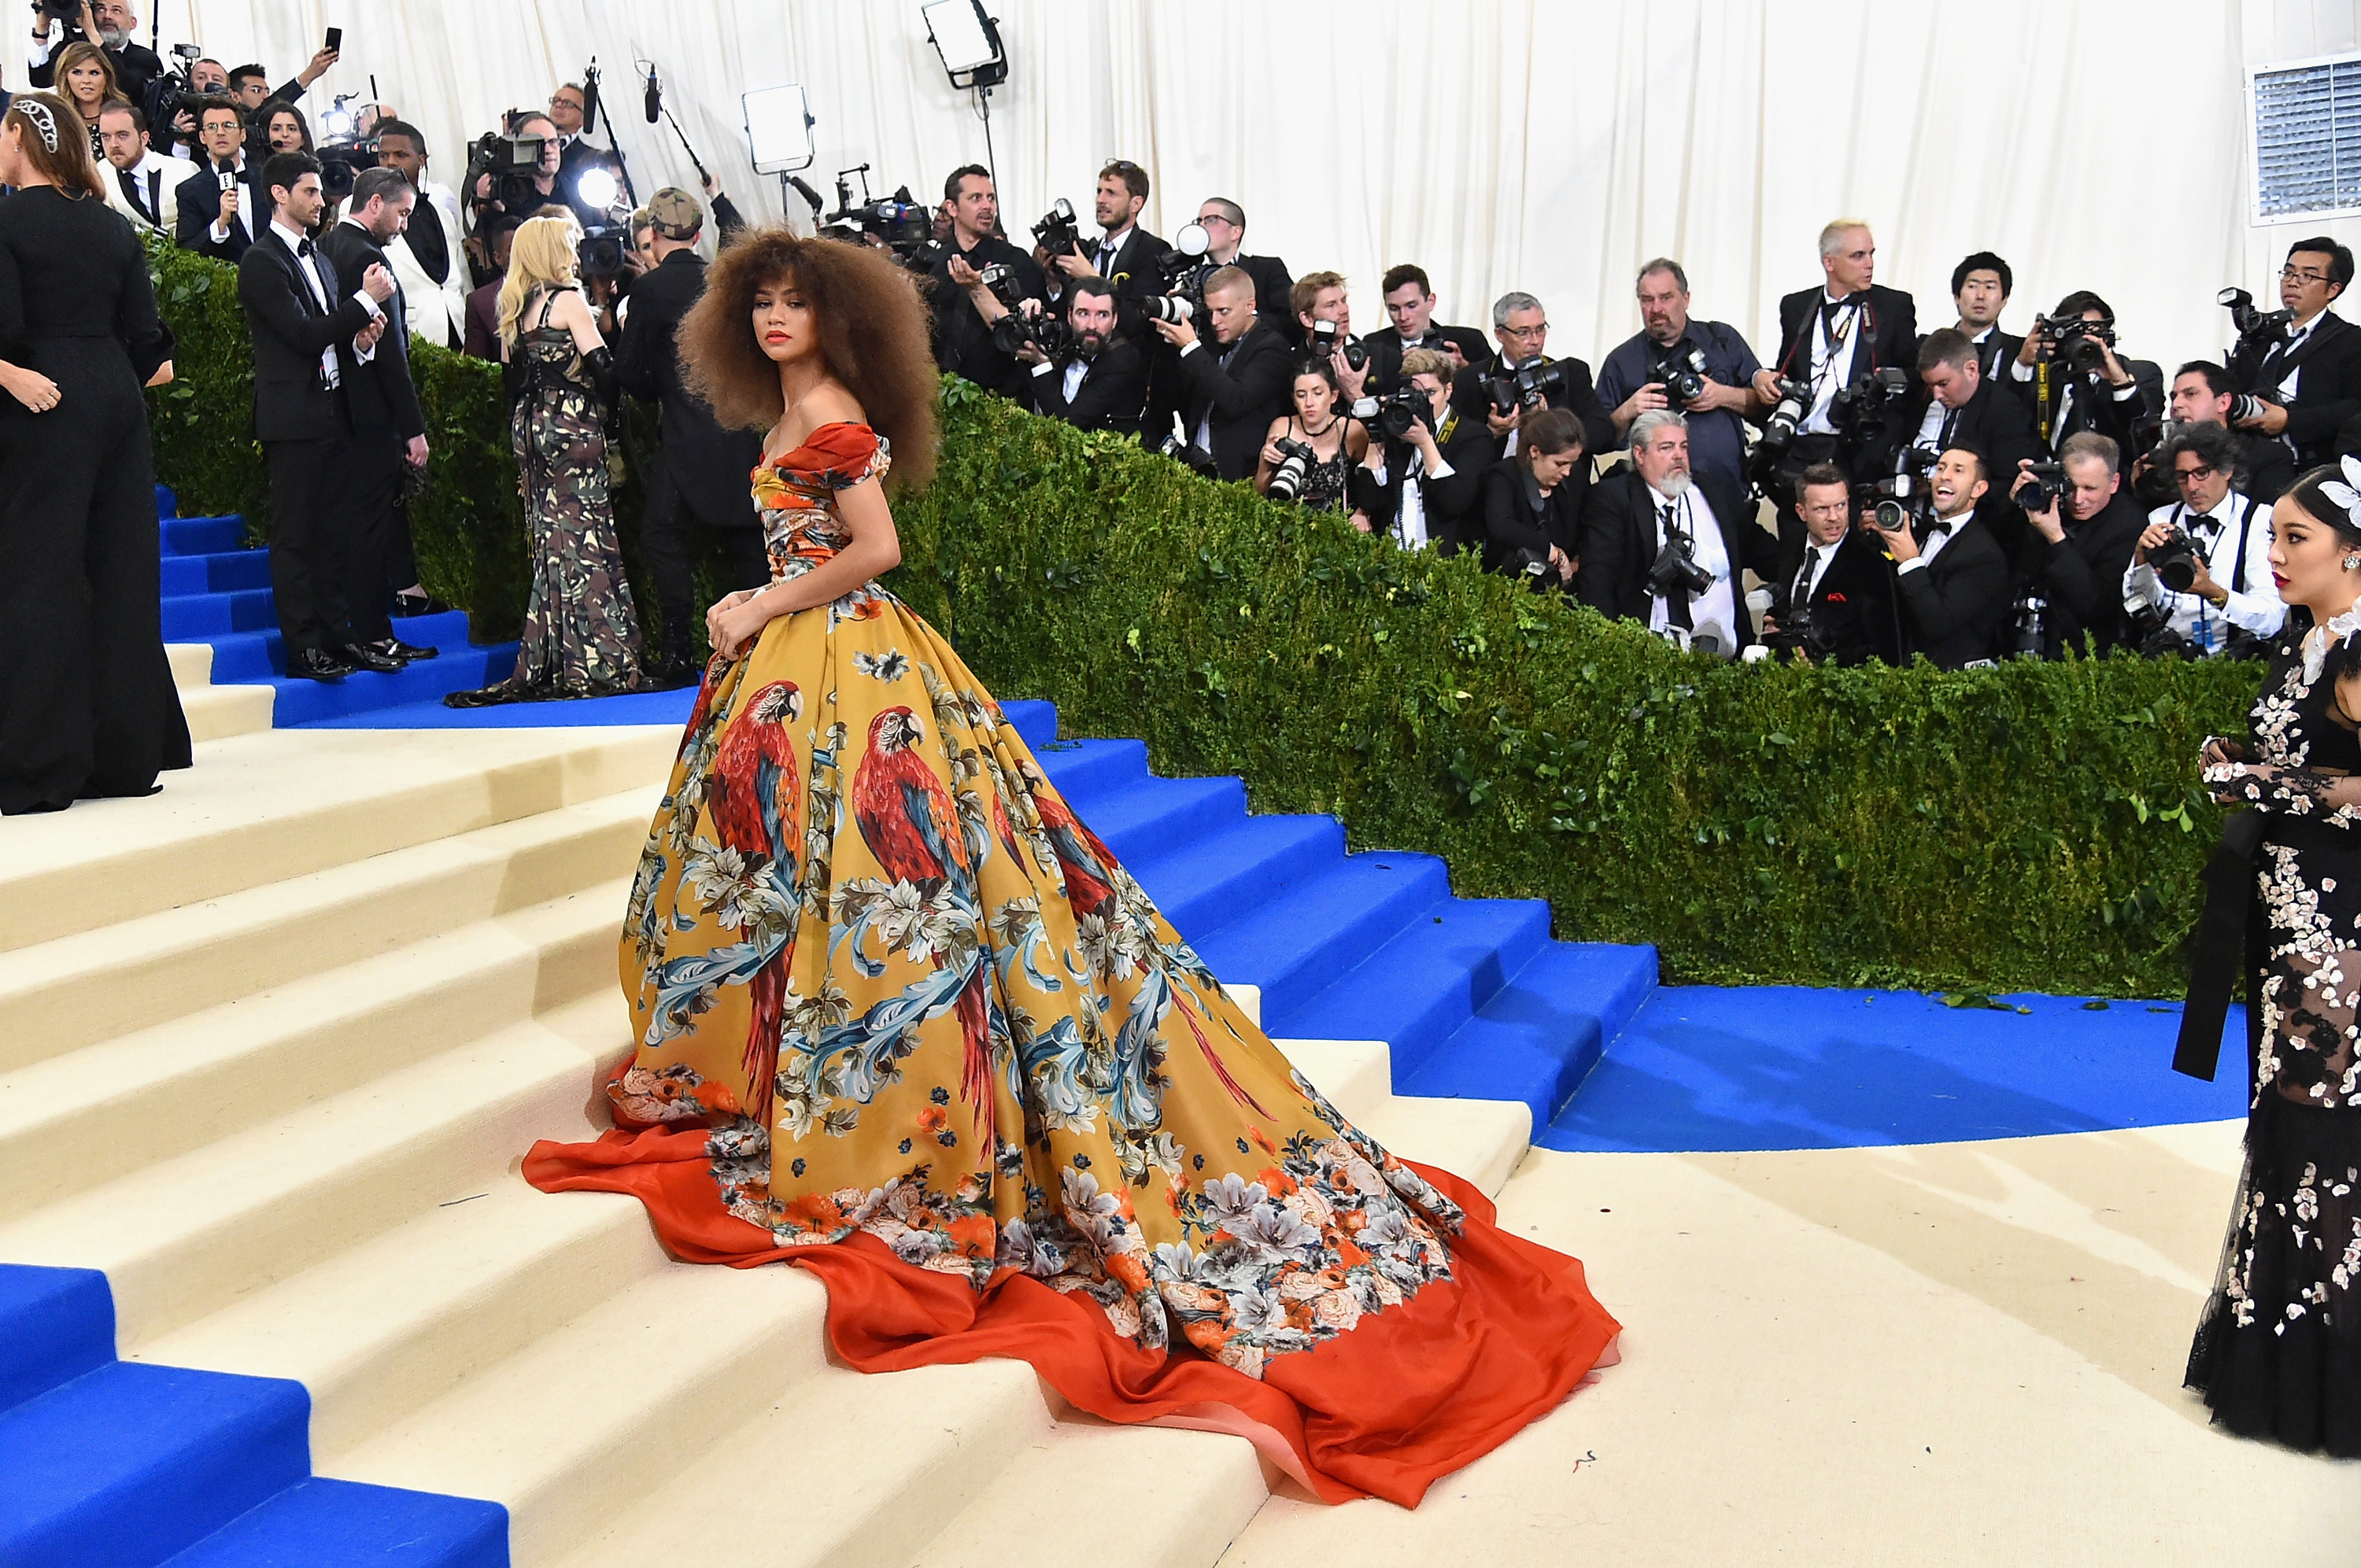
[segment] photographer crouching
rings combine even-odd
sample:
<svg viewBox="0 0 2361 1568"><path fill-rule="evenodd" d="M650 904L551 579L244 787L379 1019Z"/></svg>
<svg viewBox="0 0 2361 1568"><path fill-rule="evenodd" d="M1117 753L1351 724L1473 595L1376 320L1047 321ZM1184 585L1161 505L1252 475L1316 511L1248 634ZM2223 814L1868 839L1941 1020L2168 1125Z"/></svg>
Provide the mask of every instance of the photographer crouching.
<svg viewBox="0 0 2361 1568"><path fill-rule="evenodd" d="M1266 497L1321 510L1344 510L1349 503L1349 474L1365 460L1370 444L1366 429L1340 411L1340 394L1333 369L1326 361L1312 356L1296 365L1291 384L1291 411L1274 420L1268 430L1254 483ZM1361 532L1369 532L1373 524L1357 511L1351 520Z"/></svg>
<svg viewBox="0 0 2361 1568"><path fill-rule="evenodd" d="M1523 424L1517 452L1495 461L1483 477L1479 501L1485 568L1519 578L1531 587L1567 587L1579 573L1584 493L1572 483L1587 453L1581 423L1568 410L1536 409Z"/></svg>
<svg viewBox="0 0 2361 1568"><path fill-rule="evenodd" d="M1137 433L1148 390L1148 363L1139 346L1116 337L1117 312L1114 287L1102 278L1088 276L1070 280L1063 333L1042 332L1030 320L1003 310L993 324L995 334L1016 340L1016 357L1031 365L1024 397L1031 411L1088 431L1108 431L1126 435Z"/></svg>
<svg viewBox="0 0 2361 1568"><path fill-rule="evenodd" d="M1751 569L1768 582L1779 572L1779 543L1754 521L1754 510L1739 489L1715 476L1692 474L1686 418L1668 408L1641 412L1631 424L1631 463L1599 480L1588 500L1582 534L1581 596L1603 615L1637 621L1684 648L1730 660L1757 639L1741 599L1741 570Z"/></svg>
<svg viewBox="0 0 2361 1568"><path fill-rule="evenodd" d="M2146 655L2177 652L2195 658L2249 652L2279 632L2286 618L2269 564L2271 505L2244 495L2235 437L2223 425L2201 424L2179 432L2165 445L2164 462L2182 499L2152 513L2122 581L2124 600L2136 644Z"/></svg>
<svg viewBox="0 0 2361 1568"><path fill-rule="evenodd" d="M1355 505L1356 523L1387 534L1406 549L1433 547L1445 554L1483 545L1485 531L1471 519L1491 458L1491 436L1485 425L1465 418L1449 406L1450 387L1461 362L1438 349L1421 348L1404 355L1396 367L1400 384L1379 400L1369 426L1374 439L1363 468L1352 477L1360 489Z"/></svg>
<svg viewBox="0 0 2361 1568"><path fill-rule="evenodd" d="M1805 528L1802 540L1783 550L1778 573L1773 580L1773 605L1762 624L1763 641L1775 652L1803 663L1856 665L1874 660L1899 663L1893 574L1881 554L1874 535L1854 529L1851 487L1843 471L1829 462L1806 467L1796 481L1794 504Z"/></svg>
<svg viewBox="0 0 2361 1568"><path fill-rule="evenodd" d="M2070 652L2100 656L2128 641L2129 624L2123 609L2121 584L2148 521L2122 482L2120 448L2111 440L2092 431L2070 435L2054 464L2022 459L2011 493L2035 540L2018 567L2019 588L2004 640L2009 652L2058 660Z"/></svg>

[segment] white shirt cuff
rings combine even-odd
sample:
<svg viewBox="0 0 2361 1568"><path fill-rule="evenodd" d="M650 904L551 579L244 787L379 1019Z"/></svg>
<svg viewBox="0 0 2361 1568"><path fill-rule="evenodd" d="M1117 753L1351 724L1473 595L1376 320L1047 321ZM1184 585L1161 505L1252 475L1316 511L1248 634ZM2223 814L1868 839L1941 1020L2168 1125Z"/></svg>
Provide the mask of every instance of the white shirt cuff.
<svg viewBox="0 0 2361 1568"><path fill-rule="evenodd" d="M1180 351L1180 356L1184 358L1189 355L1198 350L1201 345L1201 341L1193 340L1182 345Z"/></svg>
<svg viewBox="0 0 2361 1568"><path fill-rule="evenodd" d="M1453 477L1455 471L1446 460L1439 460L1436 466L1422 477L1431 480Z"/></svg>
<svg viewBox="0 0 2361 1568"><path fill-rule="evenodd" d="M1055 368L1054 363L1045 360L1032 367L1030 374L1036 377L1047 375Z"/></svg>
<svg viewBox="0 0 2361 1568"><path fill-rule="evenodd" d="M382 313L381 309L378 302L364 291L357 291L350 297L362 305L372 319Z"/></svg>
<svg viewBox="0 0 2361 1568"><path fill-rule="evenodd" d="M1922 554L1900 564L1897 567L1897 576L1905 575L1915 570L1927 566L1927 558Z"/></svg>

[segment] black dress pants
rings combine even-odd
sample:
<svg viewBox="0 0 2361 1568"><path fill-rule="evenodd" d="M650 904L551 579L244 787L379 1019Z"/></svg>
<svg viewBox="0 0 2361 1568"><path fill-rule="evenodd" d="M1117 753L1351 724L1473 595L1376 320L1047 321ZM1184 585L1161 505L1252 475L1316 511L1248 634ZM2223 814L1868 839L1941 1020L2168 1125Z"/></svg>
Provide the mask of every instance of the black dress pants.
<svg viewBox="0 0 2361 1568"><path fill-rule="evenodd" d="M694 518L672 480L664 460L659 458L650 474L640 539L653 577L666 644L693 641L693 629L701 622L701 607L695 604L689 532ZM718 538L724 554L722 591L763 587L769 582L770 570L763 535L750 509L747 525L704 525Z"/></svg>
<svg viewBox="0 0 2361 1568"><path fill-rule="evenodd" d="M263 444L271 484L272 519L270 537L272 587L287 659L291 663L306 649L331 652L356 641L351 594L362 505L353 480L354 443L340 397L336 433L317 439L267 441Z"/></svg>
<svg viewBox="0 0 2361 1568"><path fill-rule="evenodd" d="M31 344L30 365L59 383L60 405L38 416L2 395L0 413L0 810L9 814L65 807L80 797L150 794L159 771L191 765L191 741L160 637L159 529L146 403L119 344L110 339L72 339Z"/></svg>
<svg viewBox="0 0 2361 1568"><path fill-rule="evenodd" d="M392 591L415 581L414 560L411 560L406 524L399 510L406 441L390 429L357 429L352 442L350 473L353 532L346 590L353 641L362 643L380 642L393 635L390 612ZM395 575L406 563L410 575Z"/></svg>

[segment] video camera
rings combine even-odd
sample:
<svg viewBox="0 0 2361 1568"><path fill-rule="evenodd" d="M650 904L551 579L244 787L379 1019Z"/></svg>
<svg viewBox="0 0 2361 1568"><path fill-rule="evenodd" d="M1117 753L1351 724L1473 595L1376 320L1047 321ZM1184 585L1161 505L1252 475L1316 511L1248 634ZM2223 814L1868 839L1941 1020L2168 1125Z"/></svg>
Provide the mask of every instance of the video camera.
<svg viewBox="0 0 2361 1568"><path fill-rule="evenodd" d="M315 151L322 166L321 181L324 192L331 203L341 202L351 195L359 170L379 166L379 157L375 135L362 136L363 115L369 116L369 128L373 134L378 104L359 102L360 93L338 95L320 115L320 144Z"/></svg>
<svg viewBox="0 0 2361 1568"><path fill-rule="evenodd" d="M1032 225L1031 231L1041 247L1051 257L1071 254L1081 247L1081 233L1072 206L1066 198L1056 199L1049 213Z"/></svg>
<svg viewBox="0 0 2361 1568"><path fill-rule="evenodd" d="M2253 297L2247 291L2233 287L2221 290L2217 294L2217 302L2229 310L2241 349L2252 345L2260 347L2283 337L2293 318L2292 312L2286 310L2267 313L2257 310ZM2245 417L2234 412L2231 418Z"/></svg>
<svg viewBox="0 0 2361 1568"><path fill-rule="evenodd" d="M1488 389L1495 411L1503 418L1519 408L1536 409L1545 405L1550 396L1565 389L1567 374L1563 365L1554 361L1536 357L1503 376L1496 376L1488 381Z"/></svg>
<svg viewBox="0 0 2361 1568"><path fill-rule="evenodd" d="M937 254L931 211L917 203L907 185L899 186L890 197L872 200L868 192L869 164L838 171L836 183L839 209L822 221L819 232L826 236L853 243L876 242L893 253L898 263L913 271L931 271ZM862 201L853 203L849 176L858 174L862 179Z"/></svg>
<svg viewBox="0 0 2361 1568"><path fill-rule="evenodd" d="M495 202L518 216L531 204L532 183L539 172L544 138L538 136L489 132L470 144L464 190L472 193L479 179L489 175L494 185L488 200Z"/></svg>

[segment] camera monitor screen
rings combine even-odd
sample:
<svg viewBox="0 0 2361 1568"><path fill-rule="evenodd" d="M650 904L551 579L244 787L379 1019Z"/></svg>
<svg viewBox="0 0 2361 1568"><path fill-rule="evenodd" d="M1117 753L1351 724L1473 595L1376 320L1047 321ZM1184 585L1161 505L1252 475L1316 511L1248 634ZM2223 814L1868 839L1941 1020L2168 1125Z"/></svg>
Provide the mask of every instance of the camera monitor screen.
<svg viewBox="0 0 2361 1568"><path fill-rule="evenodd" d="M742 97L744 119L753 167L757 173L792 172L810 166L816 158L811 137L811 121L804 88L793 83L746 93Z"/></svg>

